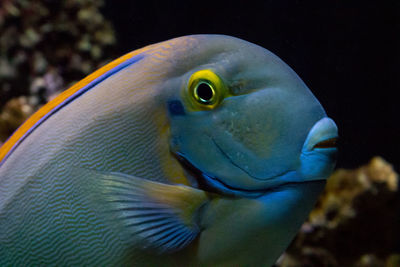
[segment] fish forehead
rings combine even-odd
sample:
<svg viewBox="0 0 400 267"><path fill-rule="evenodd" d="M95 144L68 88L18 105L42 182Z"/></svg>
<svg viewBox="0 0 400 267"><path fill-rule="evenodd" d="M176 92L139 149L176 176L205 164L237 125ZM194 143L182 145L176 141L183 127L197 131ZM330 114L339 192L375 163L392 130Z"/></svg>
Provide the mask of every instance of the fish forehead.
<svg viewBox="0 0 400 267"><path fill-rule="evenodd" d="M177 53L176 58L180 66L188 70L195 70L207 65L215 69L219 74L230 76L234 74L239 76L246 77L249 79L253 79L258 75L254 73L254 70L269 62L272 64L283 63L281 60L272 53L266 49L254 44L231 36L215 35L201 35L197 36L193 36L194 40L192 44L192 47L182 53Z"/></svg>
<svg viewBox="0 0 400 267"><path fill-rule="evenodd" d="M263 79L265 74L272 71L276 74L281 73L282 67L284 70L283 74L291 70L280 58L268 50L260 46L235 37L215 34L209 35L192 35L176 38L160 43L153 45L158 56L162 56L165 61L164 63L168 62L169 66L167 70L169 77L182 77L188 80L187 76L200 69L210 68L227 80L234 80L239 83L244 79L256 83Z"/></svg>
<svg viewBox="0 0 400 267"><path fill-rule="evenodd" d="M179 87L184 91L191 76L194 72L204 69L209 69L217 74L223 81L233 95L241 95L264 89L267 87L279 87L282 91L286 91L290 94L294 93L305 94L312 94L311 92L301 79L290 67L277 56L268 50L260 46L234 37L221 35L195 35L186 37L190 42L180 42L180 38L177 39L176 46L180 49L175 49L171 58L171 66L169 76L174 77L179 77L180 81Z"/></svg>

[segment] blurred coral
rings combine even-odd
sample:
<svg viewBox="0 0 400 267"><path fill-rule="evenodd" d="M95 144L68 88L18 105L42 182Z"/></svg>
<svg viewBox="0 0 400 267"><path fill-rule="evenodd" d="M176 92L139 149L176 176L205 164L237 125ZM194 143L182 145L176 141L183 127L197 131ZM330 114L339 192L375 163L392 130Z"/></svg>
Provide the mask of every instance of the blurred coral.
<svg viewBox="0 0 400 267"><path fill-rule="evenodd" d="M361 267L368 266L400 266L400 252L399 248L400 232L400 195L398 191L398 176L391 165L379 157L375 157L366 165L354 170L339 169L329 179L323 195L310 215L309 219L302 227L298 235L286 252L278 261L277 266L285 267L308 266L357 266Z"/></svg>
<svg viewBox="0 0 400 267"><path fill-rule="evenodd" d="M115 39L114 31L110 23L106 21L100 11L104 1L84 0L62 0L58 1L46 0L3 0L0 5L0 109L11 98L30 95L29 103L36 107L44 103L73 83L79 80L114 57L113 50Z"/></svg>
<svg viewBox="0 0 400 267"><path fill-rule="evenodd" d="M15 98L6 103L2 110L0 114L0 146L2 141L5 141L13 132L16 129L32 114L34 110L33 106L29 105L28 97L22 96L21 97Z"/></svg>

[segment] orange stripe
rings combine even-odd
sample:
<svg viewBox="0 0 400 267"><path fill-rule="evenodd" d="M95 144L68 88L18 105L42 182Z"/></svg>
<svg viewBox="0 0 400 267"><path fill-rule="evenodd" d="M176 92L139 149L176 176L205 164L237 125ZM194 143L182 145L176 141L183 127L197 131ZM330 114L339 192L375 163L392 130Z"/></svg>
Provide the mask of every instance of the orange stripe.
<svg viewBox="0 0 400 267"><path fill-rule="evenodd" d="M71 87L62 93L54 99L46 104L35 113L22 124L14 133L3 145L0 149L0 163L11 150L18 141L41 119L48 113L52 111L56 107L65 101L69 97L94 80L125 61L147 50L153 46L148 46L141 49L136 50L125 55L113 61L94 72L75 84Z"/></svg>

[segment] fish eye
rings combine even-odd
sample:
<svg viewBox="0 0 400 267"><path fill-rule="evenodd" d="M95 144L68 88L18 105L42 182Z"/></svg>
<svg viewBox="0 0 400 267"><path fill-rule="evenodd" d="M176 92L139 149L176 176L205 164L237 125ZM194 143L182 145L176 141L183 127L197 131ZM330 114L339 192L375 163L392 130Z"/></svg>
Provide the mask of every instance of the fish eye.
<svg viewBox="0 0 400 267"><path fill-rule="evenodd" d="M196 72L190 77L188 85L189 100L192 105L195 109L212 109L219 105L219 104L225 96L225 87L222 81L213 71L209 70L201 70Z"/></svg>
<svg viewBox="0 0 400 267"><path fill-rule="evenodd" d="M215 96L215 92L211 84L210 84L206 82L202 81L195 87L194 91L194 95L197 101L198 101L204 104L211 104L214 96Z"/></svg>

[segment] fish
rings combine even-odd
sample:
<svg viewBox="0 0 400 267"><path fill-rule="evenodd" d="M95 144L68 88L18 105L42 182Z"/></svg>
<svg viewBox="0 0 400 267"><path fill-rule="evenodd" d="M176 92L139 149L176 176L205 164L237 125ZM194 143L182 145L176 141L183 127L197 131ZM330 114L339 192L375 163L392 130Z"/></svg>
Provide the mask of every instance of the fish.
<svg viewBox="0 0 400 267"><path fill-rule="evenodd" d="M53 266L74 266L78 265L107 266L266 266L273 265L290 243L315 204L336 163L338 128L311 91L294 71L278 57L263 47L231 36L203 34L180 37L147 46L124 55L91 74L45 105L24 123L0 148L0 266L48 265Z"/></svg>

